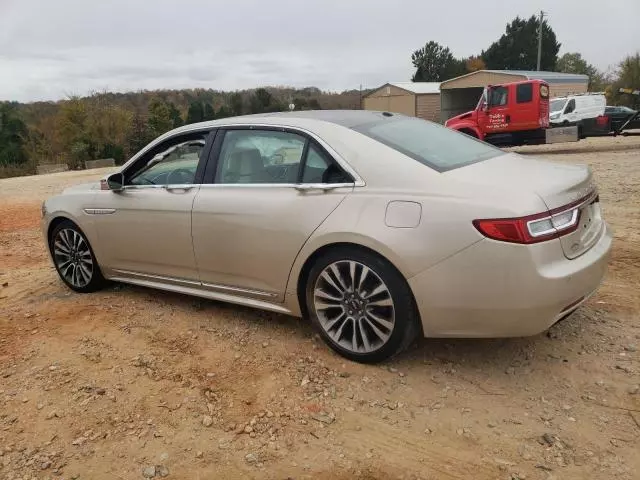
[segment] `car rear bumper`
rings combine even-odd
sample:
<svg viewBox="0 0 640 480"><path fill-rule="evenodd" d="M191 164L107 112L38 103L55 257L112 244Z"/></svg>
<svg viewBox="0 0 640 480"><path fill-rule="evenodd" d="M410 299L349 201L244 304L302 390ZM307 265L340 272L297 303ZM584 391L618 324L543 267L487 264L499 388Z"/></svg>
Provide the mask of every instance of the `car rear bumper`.
<svg viewBox="0 0 640 480"><path fill-rule="evenodd" d="M612 233L604 222L599 238L592 248L579 257L571 260L565 258L559 239L527 246L498 242L486 238L410 279L409 284L414 294L422 321L424 334L428 337L514 337L535 335L545 330L578 307L598 288L605 274L612 244Z"/></svg>

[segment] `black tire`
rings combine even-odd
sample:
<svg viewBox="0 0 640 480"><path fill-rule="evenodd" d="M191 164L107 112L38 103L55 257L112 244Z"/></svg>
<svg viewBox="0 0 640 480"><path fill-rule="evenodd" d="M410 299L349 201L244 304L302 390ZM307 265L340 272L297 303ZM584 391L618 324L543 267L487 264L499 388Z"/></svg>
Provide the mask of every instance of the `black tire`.
<svg viewBox="0 0 640 480"><path fill-rule="evenodd" d="M328 346L341 355L351 360L362 363L378 363L393 357L407 348L413 341L420 330L418 314L412 294L406 281L393 265L385 259L371 252L352 247L338 247L326 253L316 260L309 273L305 290L305 298L307 310L314 326ZM355 352L351 349L345 348L333 339L326 331L319 317L314 300L314 292L320 276L324 270L337 262L357 262L360 266L360 275L362 275L362 266L366 266L380 280L384 283L393 302L394 319L393 326L388 340L373 351L365 352ZM358 321L353 319L353 329Z"/></svg>
<svg viewBox="0 0 640 480"><path fill-rule="evenodd" d="M464 129L459 131L464 134L473 138L477 139L479 138L474 131L468 129Z"/></svg>
<svg viewBox="0 0 640 480"><path fill-rule="evenodd" d="M89 293L97 291L103 288L106 283L99 266L92 248L88 240L82 231L76 224L69 220L64 220L56 225L52 231L49 240L49 247L55 268L62 281L71 289L80 293ZM83 247L78 249L78 261L84 262L84 269L82 273L78 267L73 267L74 272L78 268L78 281L74 284L65 272L68 272L71 266L67 266L66 270L61 262L67 255L58 255L55 251L61 251L56 248L56 241L61 240L60 234L69 235L69 232L75 232L83 241L79 242ZM91 263L90 274L86 274L87 269L86 264L90 256ZM84 255L82 259L80 261L80 255ZM86 252L84 246L84 245L86 245Z"/></svg>

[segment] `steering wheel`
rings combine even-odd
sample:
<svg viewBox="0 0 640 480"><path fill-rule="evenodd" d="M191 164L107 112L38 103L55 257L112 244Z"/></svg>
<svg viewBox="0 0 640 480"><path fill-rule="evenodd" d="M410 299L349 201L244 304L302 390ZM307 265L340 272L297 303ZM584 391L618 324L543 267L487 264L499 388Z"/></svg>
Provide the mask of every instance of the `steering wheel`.
<svg viewBox="0 0 640 480"><path fill-rule="evenodd" d="M179 168L168 173L166 181L167 185L176 184L189 184L193 183L194 177L193 172L183 168Z"/></svg>

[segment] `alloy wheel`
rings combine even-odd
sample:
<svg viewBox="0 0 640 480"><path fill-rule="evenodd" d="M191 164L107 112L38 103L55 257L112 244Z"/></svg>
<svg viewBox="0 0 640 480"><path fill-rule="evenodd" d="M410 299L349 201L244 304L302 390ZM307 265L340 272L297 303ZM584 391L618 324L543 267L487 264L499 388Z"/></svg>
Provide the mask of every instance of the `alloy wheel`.
<svg viewBox="0 0 640 480"><path fill-rule="evenodd" d="M393 299L389 289L381 277L370 268L359 262L351 260L341 260L332 263L325 267L318 276L314 287L313 296L314 307L321 327L332 340L343 348L354 353L369 353L377 350L387 343L393 332L395 324L395 311Z"/></svg>
<svg viewBox="0 0 640 480"><path fill-rule="evenodd" d="M59 231L54 238L53 247L53 252L54 260L58 270L65 280L75 287L80 288L86 287L92 279L94 272L94 261L88 243L80 233L73 229L66 228Z"/></svg>

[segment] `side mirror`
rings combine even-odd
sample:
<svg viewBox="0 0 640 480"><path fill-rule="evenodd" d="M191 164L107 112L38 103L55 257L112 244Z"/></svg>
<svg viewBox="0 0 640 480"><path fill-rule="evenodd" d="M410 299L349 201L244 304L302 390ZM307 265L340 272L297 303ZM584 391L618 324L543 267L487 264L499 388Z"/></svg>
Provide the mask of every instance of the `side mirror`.
<svg viewBox="0 0 640 480"><path fill-rule="evenodd" d="M121 173L115 173L107 177L107 183L109 190L116 192L122 191L124 187L124 175Z"/></svg>
<svg viewBox="0 0 640 480"><path fill-rule="evenodd" d="M490 86L487 86L486 89L486 101L483 108L485 112L489 110L491 106L491 98L492 90Z"/></svg>

